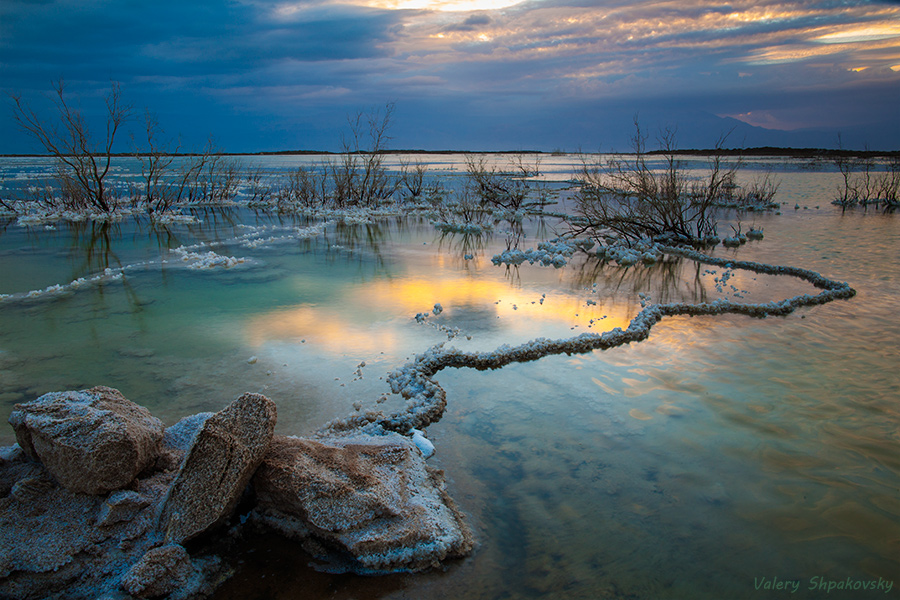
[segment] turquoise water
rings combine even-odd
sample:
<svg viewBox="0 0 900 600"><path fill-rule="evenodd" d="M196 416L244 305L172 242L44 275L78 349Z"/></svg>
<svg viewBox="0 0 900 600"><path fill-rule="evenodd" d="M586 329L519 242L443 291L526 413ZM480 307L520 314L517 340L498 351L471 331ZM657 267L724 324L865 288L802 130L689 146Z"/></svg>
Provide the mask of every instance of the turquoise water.
<svg viewBox="0 0 900 600"><path fill-rule="evenodd" d="M858 296L776 318L678 317L657 324L646 342L584 355L551 357L494 371L444 370L436 376L448 394L448 412L426 432L438 449L430 463L445 470L451 494L470 517L480 544L474 556L432 573L374 578L317 574L296 546L266 537L254 540L239 557L237 576L217 593L216 598L646 598L897 597L900 580L900 395L897 295L900 291L900 226L895 215L846 213L829 205L835 176L778 164L784 215L747 215L742 223L764 228L766 239L715 255L804 267L853 285ZM639 293L649 293L653 301L736 299L731 287L719 292L707 267L683 260L625 270L578 257L562 270L537 266L495 267L489 258L506 247L503 233L482 236L442 235L424 219L395 217L369 224L328 223L322 234L249 249L236 241L253 227L306 227L315 221L232 208L200 215L202 223L157 229L131 219L111 227L57 225L55 230L0 224L0 293L23 293L126 265L125 277L53 297L0 302L0 411L49 391L110 384L170 424L186 414L221 408L244 391L262 391L278 403L280 433L304 435L353 410L354 401L369 407L388 389L381 377L447 336L433 324L462 330L450 343L468 350L488 350L541 336L558 338L625 325L640 309ZM737 272L730 281L748 302L768 301L814 290L799 280ZM217 240L216 253L247 259L231 269L191 270L172 262L172 248ZM893 581L892 591L809 590L811 585L849 579L855 582ZM555 223L526 221L526 247L553 236ZM798 582L798 592L762 589L774 578ZM445 311L420 325L413 317L438 302ZM9 428L0 433L0 444L15 441Z"/></svg>

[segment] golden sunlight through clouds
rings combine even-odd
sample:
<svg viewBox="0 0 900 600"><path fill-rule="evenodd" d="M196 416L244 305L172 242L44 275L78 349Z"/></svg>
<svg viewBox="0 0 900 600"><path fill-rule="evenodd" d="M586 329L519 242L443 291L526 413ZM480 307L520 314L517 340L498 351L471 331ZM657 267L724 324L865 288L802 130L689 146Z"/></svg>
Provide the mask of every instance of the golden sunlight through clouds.
<svg viewBox="0 0 900 600"><path fill-rule="evenodd" d="M520 4L522 0L364 0L361 4L375 8L390 9L401 9L424 10L448 12L455 12L489 10L497 10Z"/></svg>

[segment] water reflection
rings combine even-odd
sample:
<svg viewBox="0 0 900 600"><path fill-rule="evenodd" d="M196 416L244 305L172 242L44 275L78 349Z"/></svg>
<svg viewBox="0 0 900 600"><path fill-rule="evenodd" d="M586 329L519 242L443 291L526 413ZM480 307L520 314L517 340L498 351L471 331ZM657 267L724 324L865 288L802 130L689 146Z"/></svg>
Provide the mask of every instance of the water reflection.
<svg viewBox="0 0 900 600"><path fill-rule="evenodd" d="M461 259L458 266L469 269L470 265L467 261L473 260L477 256L481 255L492 239L492 232L484 230L478 233L466 232L462 233L449 231L442 231L438 240L438 248Z"/></svg>
<svg viewBox="0 0 900 600"><path fill-rule="evenodd" d="M221 592L221 598L306 597L448 597L474 599L544 597L753 598L753 576L881 576L896 578L900 516L896 363L897 223L879 215L811 218L810 211L767 221L765 242L740 248L740 258L801 265L850 281L861 293L851 302L816 307L786 318L759 321L738 316L669 319L656 328L649 342L575 357L551 357L493 372L455 371L441 374L450 402L444 419L427 430L439 449L433 464L449 473L450 493L477 523L482 546L475 556L445 572L387 579L344 578L312 573L302 552L264 539L240 559L255 563ZM259 264L226 271L191 272L157 267L130 273L124 284L80 291L55 302L0 305L0 400L3 410L46 390L113 384L171 423L187 413L221 408L239 389L265 390L279 403L280 426L289 434L313 429L371 389L383 390L376 378L444 337L413 317L440 301L445 311L427 319L474 335L451 342L469 349L627 326L645 292L656 302L706 302L722 296L704 267L683 258L623 270L578 254L563 270L524 264L507 270L484 261L507 243L500 227L491 235L439 234L423 220L399 218L372 224L336 223L321 237L264 248L233 247ZM158 258L175 246L232 241L249 226L300 227L319 220L244 209L197 210L202 222L158 227L142 217L107 229L83 226L29 234L3 221L4 262L25 273L15 285L25 291L64 281L79 273ZM756 294L780 299L803 291L796 279L737 275L729 281ZM553 222L525 221L521 233L510 228L510 246L554 236ZM394 355L368 364L367 381L350 382L347 356L377 356ZM331 388L312 378L326 371Z"/></svg>
<svg viewBox="0 0 900 600"><path fill-rule="evenodd" d="M649 294L653 301L658 303L679 302L697 303L710 301L710 281L708 276L704 282L703 271L708 267L682 257L668 257L653 265L640 265L622 268L594 258L573 262L572 285L578 287L587 288L598 287L606 294L614 296L626 296L637 297L639 293Z"/></svg>

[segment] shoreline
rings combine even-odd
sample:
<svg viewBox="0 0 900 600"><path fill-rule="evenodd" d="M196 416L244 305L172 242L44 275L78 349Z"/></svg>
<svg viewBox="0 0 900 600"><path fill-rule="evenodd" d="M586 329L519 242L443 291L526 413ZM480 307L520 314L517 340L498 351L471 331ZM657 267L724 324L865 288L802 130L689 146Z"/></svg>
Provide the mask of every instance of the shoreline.
<svg viewBox="0 0 900 600"><path fill-rule="evenodd" d="M759 157L804 158L833 158L838 157L883 158L900 157L900 150L892 150L884 151L813 148L791 148L763 146L747 148L651 150L643 154L650 156L670 154L681 156L736 156ZM382 155L498 155L515 154L557 156L585 154L589 155L600 154L630 155L634 152L596 152L524 150L487 150L483 151L443 149L438 150L418 149L395 149L376 152ZM312 156L319 155L340 156L348 153L324 150L273 150L252 152L228 152L212 153L213 156ZM0 158L54 158L54 155L37 153L0 153ZM187 153L160 153L159 156L174 157L189 157L204 156L203 152L189 152ZM112 158L130 158L144 154L128 153L111 153ZM356 151L348 154L368 155L374 153L367 151Z"/></svg>

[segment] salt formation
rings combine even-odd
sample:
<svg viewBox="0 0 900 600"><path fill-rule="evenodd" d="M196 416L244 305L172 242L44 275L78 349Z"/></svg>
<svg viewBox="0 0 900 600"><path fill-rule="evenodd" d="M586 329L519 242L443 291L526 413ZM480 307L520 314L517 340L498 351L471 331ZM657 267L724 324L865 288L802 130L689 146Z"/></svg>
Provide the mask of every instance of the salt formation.
<svg viewBox="0 0 900 600"><path fill-rule="evenodd" d="M186 263L188 268L193 269L208 269L217 267L230 268L246 261L246 258L240 258L223 256L211 251L204 254L188 251L184 247L180 247L173 250L173 252L179 255L182 261Z"/></svg>
<svg viewBox="0 0 900 600"><path fill-rule="evenodd" d="M296 240L314 237L321 234L330 223L324 222L319 224L303 228L279 226L243 226L247 232L228 240L209 242L202 242L188 246L181 246L171 251L180 259L174 262L167 259L152 260L133 263L125 266L105 269L101 272L87 277L80 277L68 283L62 284L54 284L42 289L21 293L8 294L0 293L0 303L27 300L37 300L48 299L72 293L84 288L120 281L125 278L126 272L137 271L163 265L172 266L182 265L193 270L206 270L219 267L230 268L251 261L246 258L221 255L207 248L228 245L238 245L242 247L253 249ZM286 231L281 235L267 235L279 231ZM197 251L207 249L205 254Z"/></svg>
<svg viewBox="0 0 900 600"><path fill-rule="evenodd" d="M815 272L801 268L711 257L694 250L678 247L660 246L661 252L731 269L742 269L765 274L793 276L808 282L823 291L815 295L803 294L780 301L764 303L738 303L724 299L694 304L686 303L651 304L645 301L642 309L631 321L627 329L616 328L602 333L584 333L572 338L554 340L539 338L515 347L503 345L491 352L466 352L439 344L416 356L414 360L389 374L388 379L392 391L407 400L406 409L387 416L377 411L336 420L326 425L322 434L357 429L373 432L388 430L408 434L414 429L423 429L441 418L446 407L446 392L432 377L442 369L467 367L479 370L497 369L514 362L530 362L549 355L564 354L568 355L608 349L646 339L653 325L668 316L738 314L761 318L786 315L802 307L823 304L837 299L854 297L856 291L846 283L833 281ZM727 270L723 280L731 275Z"/></svg>
<svg viewBox="0 0 900 600"><path fill-rule="evenodd" d="M504 264L511 265L519 265L526 261L533 265L536 261L545 266L552 266L560 268L566 265L568 261L577 249L588 250L595 243L591 240L557 240L540 242L536 249L530 249L523 251L516 249L507 250L492 258L492 262L496 265Z"/></svg>
<svg viewBox="0 0 900 600"><path fill-rule="evenodd" d="M648 264L653 264L661 260L663 252L661 244L646 239L642 239L630 244L620 241L601 246L595 254L602 260L615 261L619 266L626 267L641 263Z"/></svg>
<svg viewBox="0 0 900 600"><path fill-rule="evenodd" d="M481 224L475 223L436 221L431 221L435 228L446 233L456 233L477 235L482 234L492 229L492 225L488 223Z"/></svg>

